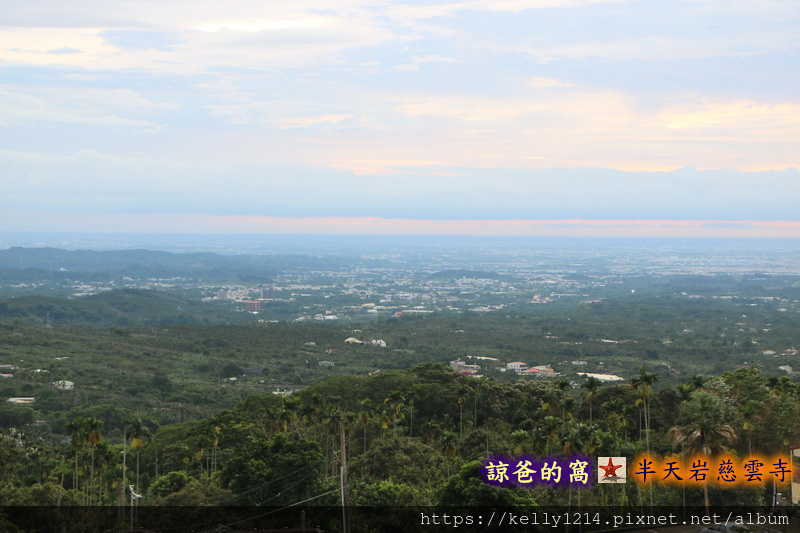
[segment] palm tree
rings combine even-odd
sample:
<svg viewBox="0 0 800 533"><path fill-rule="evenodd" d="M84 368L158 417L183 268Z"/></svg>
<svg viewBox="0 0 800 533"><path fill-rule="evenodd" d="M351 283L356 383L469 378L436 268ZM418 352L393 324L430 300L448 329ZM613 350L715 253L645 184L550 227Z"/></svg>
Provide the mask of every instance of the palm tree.
<svg viewBox="0 0 800 533"><path fill-rule="evenodd" d="M398 401L391 404L392 412L393 424L393 428L396 428L398 421L403 419L406 417L403 413L403 409L404 405L402 401Z"/></svg>
<svg viewBox="0 0 800 533"><path fill-rule="evenodd" d="M459 440L461 440L463 436L463 409L466 404L466 397L462 396L458 398L457 403L459 407Z"/></svg>
<svg viewBox="0 0 800 533"><path fill-rule="evenodd" d="M415 404L413 399L409 399L408 402L408 408L409 412L410 422L409 436L413 438L413 417Z"/></svg>
<svg viewBox="0 0 800 533"><path fill-rule="evenodd" d="M367 452L367 430L373 418L374 408L370 399L366 399L361 401L361 409L358 414L358 421L363 429L363 448L362 452Z"/></svg>
<svg viewBox="0 0 800 533"><path fill-rule="evenodd" d="M134 418L129 423L131 431L131 445L136 451L136 488L140 487L140 476L139 463L140 451L143 449L145 440L149 440L153 436L149 429L145 426L140 418Z"/></svg>
<svg viewBox="0 0 800 533"><path fill-rule="evenodd" d="M557 389L560 393L562 401L562 420L566 421L568 417L567 407L571 399L567 394L567 391L571 390L572 386L568 380L564 378L559 378L555 384ZM571 418L571 413L569 413L569 418Z"/></svg>
<svg viewBox="0 0 800 533"><path fill-rule="evenodd" d="M404 418L403 410L405 398L397 391L394 391L390 396L384 399L384 421L382 424L383 429L396 428L398 421Z"/></svg>
<svg viewBox="0 0 800 533"><path fill-rule="evenodd" d="M698 374L694 374L691 378L691 385L694 390L698 390L703 391L705 390L705 384L708 382L709 378L708 376Z"/></svg>
<svg viewBox="0 0 800 533"><path fill-rule="evenodd" d="M127 458L128 436L127 430L130 424L130 420L125 420L123 424L123 453L122 476L122 481L120 485L118 485L117 496L117 506L125 506L125 500L124 491L127 486Z"/></svg>
<svg viewBox="0 0 800 533"><path fill-rule="evenodd" d="M632 379L632 386L639 394L639 399L636 400L636 405L642 407L642 412L644 416L645 438L647 454L650 455L650 443L649 439L650 423L650 399L653 394L653 385L658 379L658 374L647 372L641 367L639 377ZM653 494L651 485L649 492L650 502L651 508L653 504Z"/></svg>
<svg viewBox="0 0 800 533"><path fill-rule="evenodd" d="M99 444L102 440L102 434L100 433L100 429L103 425L103 421L98 419L95 417L91 417L85 420L84 428L86 432L87 441L89 445L91 460L90 467L89 502L90 506L92 503L94 492L93 488L94 484L95 449L97 444Z"/></svg>
<svg viewBox="0 0 800 533"><path fill-rule="evenodd" d="M444 431L441 439L439 443L443 454L446 458L447 462L447 475L450 476L450 471L453 458L458 453L458 441L454 432Z"/></svg>
<svg viewBox="0 0 800 533"><path fill-rule="evenodd" d="M78 417L65 425L66 429L72 433L72 439L71 443L75 452L75 470L73 478L73 489L78 490L79 486L79 474L80 470L79 461L79 453L88 441L88 437L87 420L83 417Z"/></svg>
<svg viewBox="0 0 800 533"><path fill-rule="evenodd" d="M547 414L554 415L560 412L562 422L566 423L568 419L572 418L572 413L568 411L568 407L570 407L574 404L574 400L565 393L572 387L566 379L559 379L554 385L547 388L542 393L543 399L540 410Z"/></svg>
<svg viewBox="0 0 800 533"><path fill-rule="evenodd" d="M602 385L602 381L599 379L591 376L580 386L587 390L584 400L588 403L589 407L590 415L590 424L594 423L593 422L593 401Z"/></svg>
<svg viewBox="0 0 800 533"><path fill-rule="evenodd" d="M339 432L340 426L344 417L344 413L341 409L338 404L328 403L321 415L322 429L324 432L324 448L326 456L329 458L329 463L331 470L331 475L335 475L336 469L336 437Z"/></svg>
<svg viewBox="0 0 800 533"><path fill-rule="evenodd" d="M763 418L760 413L765 406L763 404L759 406L754 403L749 403L742 407L741 410L744 420L741 428L747 431L748 445L748 451L752 456L752 434L753 430L758 428L759 423L763 421Z"/></svg>
<svg viewBox="0 0 800 533"><path fill-rule="evenodd" d="M106 441L95 444L95 465L97 474L99 493L96 499L99 504L107 503L106 497L111 495L113 484L118 478L119 472L119 467L115 462L115 449Z"/></svg>
<svg viewBox="0 0 800 533"><path fill-rule="evenodd" d="M676 390L678 392L681 402L687 401L691 399L691 394L697 389L691 384L685 383L678 386Z"/></svg>
<svg viewBox="0 0 800 533"><path fill-rule="evenodd" d="M212 453L211 459L210 474L213 475L216 469L217 463L217 455L222 427L218 425L214 425L211 429L211 433Z"/></svg>
<svg viewBox="0 0 800 533"><path fill-rule="evenodd" d="M736 442L737 437L733 427L725 422L727 414L721 398L704 391L697 391L692 394L692 399L681 406L678 418L680 425L671 428L668 433L668 437L674 446L680 446L683 452L690 457L700 455L713 457L725 452L725 444L732 444ZM708 487L706 483L704 487L704 496L707 513L709 509Z"/></svg>
<svg viewBox="0 0 800 533"><path fill-rule="evenodd" d="M509 435L510 441L512 442L514 455L518 455L522 454L530 438L529 432L522 430L516 430Z"/></svg>
<svg viewBox="0 0 800 533"><path fill-rule="evenodd" d="M713 394L697 390L692 396L692 401L682 405L678 418L682 425L671 428L668 433L671 442L675 445L683 445L690 455L700 455L715 456L725 451L724 443L729 444L735 443L737 439L735 431L731 425L724 423L725 415L721 400Z"/></svg>
<svg viewBox="0 0 800 533"><path fill-rule="evenodd" d="M545 435L547 435L546 440L545 453L548 454L552 453L554 444L558 441L559 438L558 429L562 422L556 417L548 414L542 421L541 427Z"/></svg>
<svg viewBox="0 0 800 533"><path fill-rule="evenodd" d="M649 441L650 419L650 399L653 394L653 384L658 381L658 374L647 372L642 366L639 376L632 381L632 386L639 394L639 398L636 405L641 405L644 416L645 434L646 448L649 455L650 450Z"/></svg>

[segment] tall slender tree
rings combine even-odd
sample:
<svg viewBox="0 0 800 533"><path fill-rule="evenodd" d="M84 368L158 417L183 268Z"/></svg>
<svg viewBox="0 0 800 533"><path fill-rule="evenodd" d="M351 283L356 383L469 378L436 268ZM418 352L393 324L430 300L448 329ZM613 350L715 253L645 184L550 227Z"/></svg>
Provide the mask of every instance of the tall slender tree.
<svg viewBox="0 0 800 533"><path fill-rule="evenodd" d="M632 382L632 386L638 393L638 397L637 404L641 406L644 417L644 429L647 453L650 453L650 441L649 437L650 427L650 401L653 395L653 386L658 380L658 374L654 373L648 372L642 367L639 374Z"/></svg>
<svg viewBox="0 0 800 533"><path fill-rule="evenodd" d="M725 446L737 442L737 436L731 424L727 423L729 416L721 399L713 394L703 391L697 391L692 394L692 399L681 406L677 420L679 425L672 427L668 433L668 438L674 446L681 447L682 451L691 458L697 455L713 457L725 452ZM704 499L707 512L709 508L708 486L706 482L704 486Z"/></svg>
<svg viewBox="0 0 800 533"><path fill-rule="evenodd" d="M140 453L144 446L144 442L152 438L152 434L139 417L130 420L131 441L131 445L136 451L136 487L140 488L140 470L139 465Z"/></svg>
<svg viewBox="0 0 800 533"><path fill-rule="evenodd" d="M89 490L88 497L89 506L94 503L95 474L94 470L95 466L95 448L102 440L102 435L100 431L103 425L103 421L98 419L95 417L86 418L85 427L90 453L90 473L88 489Z"/></svg>
<svg viewBox="0 0 800 533"><path fill-rule="evenodd" d="M591 376L580 386L587 391L584 397L584 401L589 404L590 424L593 423L593 407L594 399L602 385L602 381L594 376Z"/></svg>
<svg viewBox="0 0 800 533"><path fill-rule="evenodd" d="M71 442L75 455L75 462L73 480L73 489L77 491L80 487L80 471L79 456L84 449L88 441L88 431L87 420L83 417L78 417L66 424L66 428L72 435Z"/></svg>

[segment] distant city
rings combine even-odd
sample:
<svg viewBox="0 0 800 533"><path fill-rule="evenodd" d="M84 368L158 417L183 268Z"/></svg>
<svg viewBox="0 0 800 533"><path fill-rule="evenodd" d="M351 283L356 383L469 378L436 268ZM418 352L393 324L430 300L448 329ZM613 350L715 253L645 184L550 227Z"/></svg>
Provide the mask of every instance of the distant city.
<svg viewBox="0 0 800 533"><path fill-rule="evenodd" d="M131 288L176 292L204 301L219 301L237 305L237 310L273 320L359 320L391 316L444 312L495 313L511 307L570 306L652 289L652 283L637 283L639 279L675 276L727 276L751 278L797 275L800 271L800 243L782 241L643 239L561 239L408 237L199 235L0 234L0 246L55 247L70 250L115 250L145 248L183 254L210 252L226 256L227 270L177 275L140 275L119 270L94 280L85 276L71 277L70 271L92 272L92 263L78 267L50 258L46 264L11 264L2 267L16 269L32 267L59 273L59 276L9 284L2 289L6 295L49 293L77 297L116 289ZM234 274L241 256L291 257L291 264L270 267L260 281L241 281ZM788 309L796 309L798 300L783 298L777 289L769 293L737 293L736 297L760 302L774 300ZM733 298L728 290L715 294L706 291L702 294L677 294L687 298Z"/></svg>

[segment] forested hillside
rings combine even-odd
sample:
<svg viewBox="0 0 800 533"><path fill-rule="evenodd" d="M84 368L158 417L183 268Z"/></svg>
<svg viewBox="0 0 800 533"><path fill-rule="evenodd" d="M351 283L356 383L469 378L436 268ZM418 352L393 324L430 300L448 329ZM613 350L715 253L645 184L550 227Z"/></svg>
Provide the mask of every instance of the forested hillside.
<svg viewBox="0 0 800 533"><path fill-rule="evenodd" d="M251 286L139 278L137 286L73 279L47 296L36 293L36 282L11 287L21 294L0 301L0 467L0 505L104 507L125 504L134 490L149 509L173 506L271 506L285 509L302 502L326 509L338 506L344 485L353 508L390 505L423 508L454 506L507 506L527 510L603 506L622 511L648 506L704 506L706 491L700 487L600 485L579 492L542 486L497 488L485 483L483 462L498 457L635 457L644 452L663 457L700 450L742 457L780 453L800 444L800 393L798 351L800 305L793 275L666 275L612 277L601 269L576 269L546 283L532 276L465 268L429 269L397 277L398 270L360 275L304 269L302 274L282 271L280 283ZM767 489L723 488L708 486L708 504L769 505L774 497ZM80 292L57 298L60 289Z"/></svg>

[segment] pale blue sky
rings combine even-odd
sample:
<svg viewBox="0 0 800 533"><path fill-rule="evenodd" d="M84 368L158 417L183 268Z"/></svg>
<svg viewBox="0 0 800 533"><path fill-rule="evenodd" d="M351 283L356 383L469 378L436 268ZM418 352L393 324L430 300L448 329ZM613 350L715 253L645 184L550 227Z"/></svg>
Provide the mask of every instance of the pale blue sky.
<svg viewBox="0 0 800 533"><path fill-rule="evenodd" d="M222 232L241 225L224 223L225 216L287 218L279 226L263 225L263 231L315 228L298 218L341 217L357 229L360 217L406 220L620 220L797 221L795 202L800 192L800 2L771 0L679 1L480 0L459 2L311 1L157 2L76 0L69 3L35 0L0 4L0 224L9 230L93 230L106 219L109 230L134 230L163 221L151 231L186 229L176 216L213 217ZM416 232L437 231L435 226L404 222Z"/></svg>

